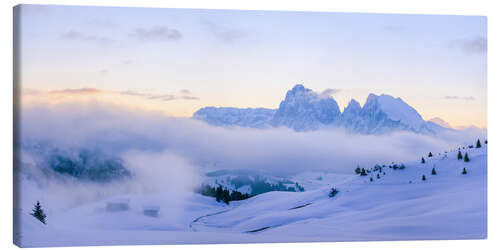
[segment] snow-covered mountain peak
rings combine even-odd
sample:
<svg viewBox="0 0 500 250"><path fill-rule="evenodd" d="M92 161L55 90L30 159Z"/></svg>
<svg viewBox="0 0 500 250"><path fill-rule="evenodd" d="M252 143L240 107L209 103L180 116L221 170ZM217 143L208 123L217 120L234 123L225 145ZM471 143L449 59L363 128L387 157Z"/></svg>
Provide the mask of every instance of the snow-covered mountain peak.
<svg viewBox="0 0 500 250"><path fill-rule="evenodd" d="M432 122L439 125L440 126L444 127L445 128L450 128L451 130L452 126L449 123L438 117L435 117L427 121Z"/></svg>
<svg viewBox="0 0 500 250"><path fill-rule="evenodd" d="M279 108L275 114L273 120L273 126L285 126L300 131L317 129L321 126L330 124L337 120L340 116L340 110L336 101L330 96L326 97L311 90L298 83L292 89L288 91L284 100L280 104Z"/></svg>
<svg viewBox="0 0 500 250"><path fill-rule="evenodd" d="M313 90L306 88L301 84L297 84L291 89L287 91L284 102L289 104L294 103L308 102L312 102L316 100L321 98L319 94L315 93Z"/></svg>
<svg viewBox="0 0 500 250"><path fill-rule="evenodd" d="M344 108L344 113L357 114L362 110L360 103L353 99L352 98L345 109Z"/></svg>
<svg viewBox="0 0 500 250"><path fill-rule="evenodd" d="M300 84L296 84L292 89L287 92L297 92L312 91L309 89L307 89L303 86L305 85Z"/></svg>
<svg viewBox="0 0 500 250"><path fill-rule="evenodd" d="M400 98L396 98L390 95L384 94L378 96L374 94L370 94L368 97L363 109L367 110L384 113L389 119L395 122L399 122L403 125L407 126L411 129L416 131L420 131L425 124L425 122L422 118L420 114L412 107L405 102Z"/></svg>

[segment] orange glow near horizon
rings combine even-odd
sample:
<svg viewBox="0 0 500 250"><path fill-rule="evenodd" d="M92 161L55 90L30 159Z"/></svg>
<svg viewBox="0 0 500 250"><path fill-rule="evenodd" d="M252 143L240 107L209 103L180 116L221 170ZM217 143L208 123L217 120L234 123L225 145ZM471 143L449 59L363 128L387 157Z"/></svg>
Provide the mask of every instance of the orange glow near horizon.
<svg viewBox="0 0 500 250"><path fill-rule="evenodd" d="M275 105L259 106L259 104L251 105L231 105L231 98L225 100L219 105L217 105L217 100L205 100L206 104L183 99L175 99L167 101L153 98L144 94L125 94L119 91L110 91L84 87L80 89L69 89L45 91L36 90L22 90L21 100L22 106L28 106L44 104L49 106L76 103L90 103L94 102L112 105L122 107L140 112L157 112L167 116L178 117L191 117L193 113L200 108L208 106L247 108L247 107L254 108L260 107L269 108L278 108L280 102L284 96L277 100L269 101L269 103L275 102ZM482 113L474 113L472 109L468 111L466 103L457 107L462 113L453 112L451 113L447 112L447 107L440 107L434 102L416 104L410 100L405 100L420 113L424 120L429 120L436 117L441 118L455 128L474 126L481 128L487 128L487 122L482 120L482 116L486 117L486 110ZM340 109L342 112L350 99L345 97L334 97L339 104ZM357 100L364 100L358 96ZM425 110L432 110L432 113ZM364 101L359 103L363 105ZM463 115L465 114L474 114L472 115Z"/></svg>

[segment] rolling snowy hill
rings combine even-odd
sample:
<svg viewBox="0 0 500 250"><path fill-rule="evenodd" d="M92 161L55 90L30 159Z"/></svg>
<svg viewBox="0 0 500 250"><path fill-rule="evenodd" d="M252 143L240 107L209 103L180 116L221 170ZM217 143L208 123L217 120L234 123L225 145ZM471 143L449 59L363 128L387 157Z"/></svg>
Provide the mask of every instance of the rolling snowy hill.
<svg viewBox="0 0 500 250"><path fill-rule="evenodd" d="M306 184L306 192L269 192L241 201L235 201L227 205L217 202L212 198L193 193L187 193L175 199L165 199L170 192L150 194L123 195L61 210L47 208L47 225L43 225L30 215L28 209L18 210L21 230L15 232L22 246L114 245L119 244L161 244L206 243L268 242L337 241L435 239L481 239L486 237L486 204L487 144L480 148L462 148L460 152L468 154L470 162L457 159L457 150L446 152L433 152L433 157L424 157L424 164L418 155L414 161L404 163L405 169L390 167L392 163L386 163L377 171L371 166L360 166L370 171L366 176L339 174L312 172L295 175L294 180ZM22 184L25 191L30 193L37 192L37 186L25 179ZM109 204L124 203L123 209L115 210L109 209ZM152 216L144 210L151 207L159 211L158 216ZM332 186L340 192L334 197L327 196ZM28 205L35 200L23 200ZM462 175L464 167L468 173ZM434 167L436 175L431 174ZM422 180L424 174L427 180Z"/></svg>
<svg viewBox="0 0 500 250"><path fill-rule="evenodd" d="M426 134L435 134L447 129L433 122L423 120L421 116L416 110L401 99L384 94L379 96L374 94L369 95L363 107L355 99L351 100L348 106L341 112L337 103L331 96L317 93L299 84L286 93L285 99L281 103L277 110L260 108L254 109L221 108L211 107L202 108L193 114L193 118L204 121L214 126L234 126L258 128L281 127L287 127L299 131L309 131L327 127L342 127L352 132L366 134L378 134L399 131L408 131Z"/></svg>

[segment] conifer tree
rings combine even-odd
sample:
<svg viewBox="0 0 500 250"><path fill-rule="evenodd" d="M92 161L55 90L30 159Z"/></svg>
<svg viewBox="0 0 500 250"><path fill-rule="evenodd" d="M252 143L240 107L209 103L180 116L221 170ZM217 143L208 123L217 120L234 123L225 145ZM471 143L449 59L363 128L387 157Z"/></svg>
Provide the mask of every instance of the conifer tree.
<svg viewBox="0 0 500 250"><path fill-rule="evenodd" d="M425 162L425 161L424 157L422 157L421 162L423 165Z"/></svg>
<svg viewBox="0 0 500 250"><path fill-rule="evenodd" d="M466 151L464 158L464 162L469 162L470 160L468 156L468 154Z"/></svg>
<svg viewBox="0 0 500 250"><path fill-rule="evenodd" d="M330 197L330 198L335 196L339 191L335 188L332 188L330 191L328 196Z"/></svg>
<svg viewBox="0 0 500 250"><path fill-rule="evenodd" d="M436 171L435 168L433 168L431 173L432 175L436 175Z"/></svg>
<svg viewBox="0 0 500 250"><path fill-rule="evenodd" d="M459 151L457 157L458 160L461 160L463 157L461 151Z"/></svg>
<svg viewBox="0 0 500 250"><path fill-rule="evenodd" d="M360 174L361 172L361 168L360 170L359 165L355 170L356 175L357 174Z"/></svg>
<svg viewBox="0 0 500 250"><path fill-rule="evenodd" d="M226 189L224 189L223 192L222 201L227 204L229 205L230 199L231 198L230 195L229 191Z"/></svg>
<svg viewBox="0 0 500 250"><path fill-rule="evenodd" d="M429 152L428 157L432 157L433 156L432 152Z"/></svg>
<svg viewBox="0 0 500 250"><path fill-rule="evenodd" d="M380 175L378 173L376 177L378 178L376 179L380 179Z"/></svg>
<svg viewBox="0 0 500 250"><path fill-rule="evenodd" d="M31 215L38 219L40 221L44 224L46 224L45 217L46 219L46 216L41 206L39 201L37 201L37 202L32 210L33 214L32 212Z"/></svg>
<svg viewBox="0 0 500 250"><path fill-rule="evenodd" d="M373 182L373 177L370 177L370 182Z"/></svg>
<svg viewBox="0 0 500 250"><path fill-rule="evenodd" d="M481 144L479 138L476 143L476 148L481 148Z"/></svg>
<svg viewBox="0 0 500 250"><path fill-rule="evenodd" d="M484 144L487 144L489 142L486 140L485 139Z"/></svg>
<svg viewBox="0 0 500 250"><path fill-rule="evenodd" d="M215 197L216 197L216 201L219 202L221 201L223 195L223 191L221 186L219 186L218 188L217 186Z"/></svg>
<svg viewBox="0 0 500 250"><path fill-rule="evenodd" d="M463 175L467 174L467 172L465 168L464 167L462 173Z"/></svg>
<svg viewBox="0 0 500 250"><path fill-rule="evenodd" d="M425 175L422 176L422 181L425 181L426 179Z"/></svg>
<svg viewBox="0 0 500 250"><path fill-rule="evenodd" d="M362 176L366 176L367 174L366 175L366 170L363 168L362 167L360 175Z"/></svg>

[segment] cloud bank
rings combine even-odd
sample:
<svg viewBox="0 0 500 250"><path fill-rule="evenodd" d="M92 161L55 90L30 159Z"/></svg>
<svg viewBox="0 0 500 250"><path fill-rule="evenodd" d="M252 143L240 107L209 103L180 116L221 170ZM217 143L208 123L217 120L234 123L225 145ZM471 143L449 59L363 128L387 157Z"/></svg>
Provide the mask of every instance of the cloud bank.
<svg viewBox="0 0 500 250"><path fill-rule="evenodd" d="M284 175L297 173L303 171L327 171L350 173L357 164L368 166L379 164L417 160L430 151L440 152L472 143L478 138L484 138L485 134L453 132L433 137L401 132L383 135L360 135L350 134L338 129L330 129L308 132L296 132L286 128L256 129L235 127L231 128L214 127L190 118L174 118L155 113L138 113L119 107L94 103L85 104L61 104L49 107L41 105L22 109L21 142L26 143L43 141L60 148L85 148L96 149L122 158L132 151L136 154L161 152L174 155L191 163L202 171L215 167L221 169L245 169L260 170Z"/></svg>
<svg viewBox="0 0 500 250"><path fill-rule="evenodd" d="M199 186L203 172L224 169L234 170L239 169L258 171L284 177L306 171L324 171L351 174L356 166L370 167L376 164L415 161L430 151L440 152L471 144L478 138L485 138L485 131L475 130L466 130L462 132L451 132L435 137L405 133L398 133L383 135L353 135L337 129L308 132L296 132L287 128L257 129L235 127L231 128L214 127L194 119L168 117L158 113L131 111L121 107L95 102L91 103L69 103L53 105L36 105L22 107L20 117L20 132L15 144L21 155L15 173L22 172L26 181L21 181L22 197L20 207L30 207L38 200L54 209L65 209L123 195L161 195L163 200L176 203L163 206L171 211L182 212L189 193ZM82 181L70 177L56 178L44 174L40 159L46 152L42 149L49 147L53 149L63 150L77 156L82 150L90 150L121 159L124 167L132 173L132 177L105 183Z"/></svg>

